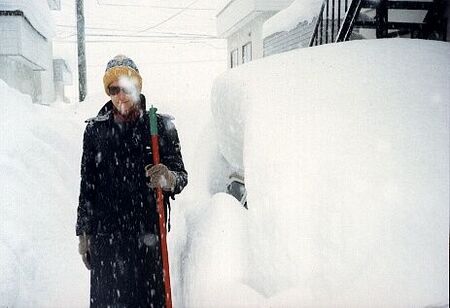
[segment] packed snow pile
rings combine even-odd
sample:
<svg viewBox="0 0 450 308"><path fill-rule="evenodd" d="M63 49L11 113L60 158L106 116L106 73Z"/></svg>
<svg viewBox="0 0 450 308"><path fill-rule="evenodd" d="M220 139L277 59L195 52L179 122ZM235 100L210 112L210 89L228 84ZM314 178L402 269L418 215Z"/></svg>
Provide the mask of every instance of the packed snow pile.
<svg viewBox="0 0 450 308"><path fill-rule="evenodd" d="M66 110L46 107L41 105L32 104L30 97L10 88L0 79L1 114L0 163L1 174L0 179L0 252L0 307L24 307L81 306L88 303L87 292L88 272L82 268L77 252L77 240L74 234L74 229L79 181L79 167L82 131L81 126L71 119Z"/></svg>
<svg viewBox="0 0 450 308"><path fill-rule="evenodd" d="M229 163L245 170L249 209L244 220L224 222L210 214L204 217L216 229L239 230L241 243L216 248L230 255L237 253L242 257L234 264L228 264L200 272L194 281L201 281L211 289L226 288L231 299L215 303L221 307L234 302L233 295L238 293L244 305L248 297L271 307L294 306L347 307L448 305L449 167L449 113L450 47L448 43L417 40L390 40L356 41L298 50L262 59L229 71L217 79L212 94L212 107L220 150ZM215 279L233 269L241 270L234 283ZM205 250L212 256L216 254L214 245L205 245L191 249L194 256ZM210 305L208 294L197 297L199 307ZM220 235L215 240L209 239L211 243L222 241ZM194 266L195 260L186 266Z"/></svg>
<svg viewBox="0 0 450 308"><path fill-rule="evenodd" d="M279 12L265 22L263 26L263 32L262 37L265 38L275 33L284 31L288 32L297 26L301 22L305 21L309 23L312 22L313 18L319 15L320 10L323 0L295 0L290 6Z"/></svg>

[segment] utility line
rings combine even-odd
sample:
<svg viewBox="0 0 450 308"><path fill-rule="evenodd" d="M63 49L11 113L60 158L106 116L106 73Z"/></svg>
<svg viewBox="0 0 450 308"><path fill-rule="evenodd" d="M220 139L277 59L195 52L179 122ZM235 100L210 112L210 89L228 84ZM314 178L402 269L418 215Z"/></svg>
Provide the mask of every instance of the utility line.
<svg viewBox="0 0 450 308"><path fill-rule="evenodd" d="M144 43L165 44L178 44L183 45L201 43L200 41L196 42L197 41L188 41L188 42L160 40L87 40L84 42L89 43ZM60 43L77 43L77 41L73 40L72 41L66 40L53 40L53 42Z"/></svg>
<svg viewBox="0 0 450 308"><path fill-rule="evenodd" d="M211 36L211 37L192 35L179 35L175 34L161 35L139 35L105 34L98 34L94 33L92 34L86 33L85 36L88 37L108 37L131 38L151 38L168 39L191 40L223 40L220 38ZM65 40L69 38L73 37L77 35L77 33L73 33L62 37L58 37L59 40Z"/></svg>
<svg viewBox="0 0 450 308"><path fill-rule="evenodd" d="M192 10L191 6L195 4L199 0L194 0L186 6L185 7L181 7L179 8L180 10L174 14L165 19L158 23L152 26L146 28L142 30L134 31L134 32L138 33L143 32L156 28L173 19L187 10ZM97 0L97 4L101 6L102 5L104 5ZM127 6L122 4L123 5L116 5L119 6ZM167 7L165 8L170 8L168 7Z"/></svg>
<svg viewBox="0 0 450 308"><path fill-rule="evenodd" d="M143 30L137 31L138 32L144 32L158 27L176 17L181 14L185 11L187 10L199 0L194 0L189 4L176 13L172 15L160 22Z"/></svg>
<svg viewBox="0 0 450 308"><path fill-rule="evenodd" d="M186 38L182 40L170 41L161 39L157 40L87 40L86 43L137 43L160 44L184 45L193 44L201 44L217 50L223 50L227 48L214 46L214 45L204 41L209 39L198 38L194 39L195 38ZM59 44L71 44L78 43L75 41L71 41L63 39L56 39L52 41ZM164 38L169 39L176 39L178 38L166 37ZM159 38L157 37L149 37L150 38Z"/></svg>
<svg viewBox="0 0 450 308"><path fill-rule="evenodd" d="M212 44L202 41L192 41L189 43L194 44L202 44L210 47L214 49L221 50L228 49L225 47L226 48L222 47L217 47Z"/></svg>
<svg viewBox="0 0 450 308"><path fill-rule="evenodd" d="M216 38L216 36L208 34L197 33L193 33L173 32L168 32L156 31L154 32L150 32L147 34L153 34L170 35L191 36L189 35L196 36L201 36L207 38ZM86 29L91 30L105 30L121 32L129 32L133 33L135 31L131 30L127 30L122 28L116 28L96 27L86 27ZM68 25L58 24L55 26L66 28L76 28L76 26L74 25Z"/></svg>
<svg viewBox="0 0 450 308"><path fill-rule="evenodd" d="M99 0L97 0L97 4L101 6L107 6L126 7L146 7L164 9L169 9L174 10L185 9L185 7L169 6L148 5L136 4L124 4L106 3L102 3L101 4ZM217 9L211 8L189 8L186 10L199 11L214 11Z"/></svg>
<svg viewBox="0 0 450 308"><path fill-rule="evenodd" d="M162 9L177 10L184 9L192 11L215 11L215 9L213 8L189 8L173 6L162 6L152 5L132 4L123 4L105 3L101 3L97 0L97 4L101 6L106 6L125 7L147 7L151 8Z"/></svg>
<svg viewBox="0 0 450 308"><path fill-rule="evenodd" d="M155 38L170 38L189 39L220 39L217 37L209 37L193 35L186 36L176 35L138 35L118 34L98 34L94 33L92 34L86 34L86 36L97 37L121 37L144 38L148 37Z"/></svg>
<svg viewBox="0 0 450 308"><path fill-rule="evenodd" d="M199 0L194 0L186 6L177 8L177 9L181 9L179 11L165 19L158 23L154 25L138 31L133 31L138 33L147 31L158 27L171 20L181 14L187 10L192 10L194 9L190 7L195 4ZM114 5L117 6L133 6L133 5L131 5L122 4L120 5ZM106 5L99 2L101 1L97 0L97 4L101 6L102 5ZM144 7L141 5L134 5L140 7ZM175 8L173 7L164 7L167 8ZM158 7L161 8L163 7Z"/></svg>

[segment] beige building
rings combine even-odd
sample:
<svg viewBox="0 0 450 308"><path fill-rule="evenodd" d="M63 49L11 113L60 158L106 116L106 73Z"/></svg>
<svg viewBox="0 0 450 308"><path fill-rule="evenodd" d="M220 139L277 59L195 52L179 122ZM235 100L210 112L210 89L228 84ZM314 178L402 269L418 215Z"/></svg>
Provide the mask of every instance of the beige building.
<svg viewBox="0 0 450 308"><path fill-rule="evenodd" d="M227 39L228 67L231 68L258 58L263 57L263 46L262 27L265 21L278 12L291 4L294 0L231 0L224 2L217 14L217 28L218 36Z"/></svg>

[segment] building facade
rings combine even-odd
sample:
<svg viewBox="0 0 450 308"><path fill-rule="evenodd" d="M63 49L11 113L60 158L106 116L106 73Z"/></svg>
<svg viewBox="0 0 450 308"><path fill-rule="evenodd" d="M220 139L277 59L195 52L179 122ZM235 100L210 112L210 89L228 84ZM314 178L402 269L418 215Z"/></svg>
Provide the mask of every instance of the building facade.
<svg viewBox="0 0 450 308"><path fill-rule="evenodd" d="M217 15L217 28L218 36L227 39L227 47L228 59L227 64L229 68L263 57L263 45L262 28L265 21L279 11L289 6L293 0L231 0L224 3Z"/></svg>
<svg viewBox="0 0 450 308"><path fill-rule="evenodd" d="M393 0L339 0L281 0L277 1L261 0L234 0L225 2L217 15L217 28L219 37L227 38L228 68L232 68L255 59L295 49L348 40L402 37L450 41L450 25L449 21L450 11L449 0L413 0L409 1ZM278 29L273 32L269 29Z"/></svg>
<svg viewBox="0 0 450 308"><path fill-rule="evenodd" d="M68 103L70 102L66 95L65 90L65 86L72 85L73 81L72 74L70 69L67 63L64 59L60 58L56 58L53 60L54 78L55 92L55 96L56 100Z"/></svg>
<svg viewBox="0 0 450 308"><path fill-rule="evenodd" d="M263 27L271 26L280 29L276 32L268 32L264 37L264 55L266 56L294 49L350 40L388 38L407 38L449 41L449 0L414 0L408 1L386 0L373 1L367 0L346 0L339 1L325 0L321 3L316 0L296 0L293 4L267 21ZM300 10L308 1L316 6L315 13L310 13L306 19ZM291 24L278 15L290 16L295 23L295 27L287 27L283 29L282 24ZM272 23L279 23L278 27Z"/></svg>
<svg viewBox="0 0 450 308"><path fill-rule="evenodd" d="M36 0L0 0L0 78L4 80L8 85L30 96L35 103L48 104L55 100L55 94L52 39L54 35L54 27L50 10L51 8L56 9L60 8L60 0L54 0L42 1Z"/></svg>

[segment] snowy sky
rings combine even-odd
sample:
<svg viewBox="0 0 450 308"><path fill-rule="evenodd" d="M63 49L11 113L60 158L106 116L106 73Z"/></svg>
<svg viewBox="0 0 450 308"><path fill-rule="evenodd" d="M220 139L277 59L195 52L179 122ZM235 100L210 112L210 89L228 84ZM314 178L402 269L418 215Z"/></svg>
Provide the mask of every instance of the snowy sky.
<svg viewBox="0 0 450 308"><path fill-rule="evenodd" d="M129 0L125 1L109 0L97 0L95 1L85 1L86 48L89 94L95 94L102 91L101 80L107 61L117 54L125 54L134 59L141 71L144 80L143 91L158 100L169 100L179 97L179 93L191 93L201 97L209 94L211 80L226 68L226 44L224 40L216 38L215 17L218 1L196 0L181 0L159 1ZM73 73L74 86L67 89L69 97L77 98L77 67L75 1L61 0L61 11L53 11L56 27L56 36L54 40L54 54L68 60ZM98 87L92 88L97 83Z"/></svg>

